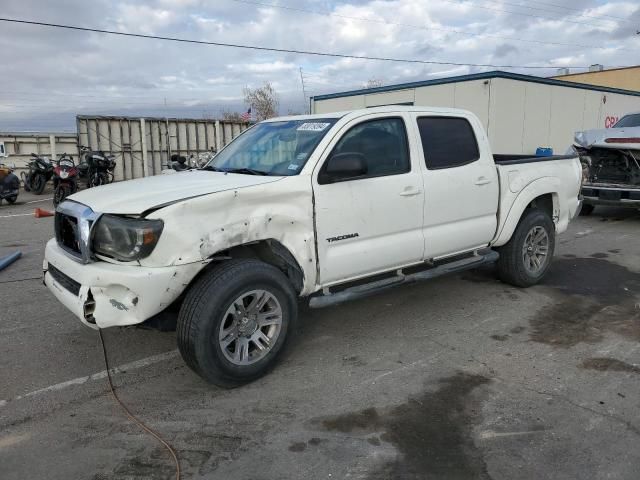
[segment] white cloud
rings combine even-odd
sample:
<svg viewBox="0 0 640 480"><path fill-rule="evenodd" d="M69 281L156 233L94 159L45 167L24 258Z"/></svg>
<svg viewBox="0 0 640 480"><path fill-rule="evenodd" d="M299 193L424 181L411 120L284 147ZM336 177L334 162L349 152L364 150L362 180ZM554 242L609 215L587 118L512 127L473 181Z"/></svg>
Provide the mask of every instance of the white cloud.
<svg viewBox="0 0 640 480"><path fill-rule="evenodd" d="M325 15L254 5L232 1L178 0L68 0L64 3L41 0L3 0L3 15L125 31L265 47L437 61L553 66L545 71L515 69L523 73L552 75L557 65L579 66L600 63L610 67L633 63L640 41L634 30L640 23L640 7L636 1L570 0L512 6L497 0L486 2L478 0L362 0L336 3L317 0L287 1L283 5L333 14ZM0 30L0 50L11 53L11 61L4 62L0 104L18 106L0 116L0 129L19 124L38 125L38 117L55 124L57 112L90 113L115 113L125 108L129 114L172 109L171 115L202 115L203 108L212 113L228 107L242 109L242 87L270 81L278 88L283 112L304 108L298 67L303 69L306 91L312 95L361 87L369 79L381 79L387 84L488 70L462 66L391 63L341 58L334 58L168 42L4 24ZM57 116L66 125L74 126L71 113ZM495 11L495 9L550 17L554 20ZM634 20L623 22L610 16Z"/></svg>

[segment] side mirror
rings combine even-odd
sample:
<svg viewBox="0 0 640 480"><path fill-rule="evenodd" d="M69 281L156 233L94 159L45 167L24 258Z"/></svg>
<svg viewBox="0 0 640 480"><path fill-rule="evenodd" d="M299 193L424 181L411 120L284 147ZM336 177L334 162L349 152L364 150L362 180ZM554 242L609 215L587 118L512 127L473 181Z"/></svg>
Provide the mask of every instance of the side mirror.
<svg viewBox="0 0 640 480"><path fill-rule="evenodd" d="M355 177L366 175L368 171L366 159L362 154L353 152L337 153L328 158L322 177L322 183L329 183Z"/></svg>

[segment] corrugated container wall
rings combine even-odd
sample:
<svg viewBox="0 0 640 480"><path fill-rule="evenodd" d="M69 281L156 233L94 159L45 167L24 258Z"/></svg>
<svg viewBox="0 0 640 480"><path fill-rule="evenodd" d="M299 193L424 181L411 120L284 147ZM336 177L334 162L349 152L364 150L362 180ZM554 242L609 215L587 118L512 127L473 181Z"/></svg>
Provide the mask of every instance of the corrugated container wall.
<svg viewBox="0 0 640 480"><path fill-rule="evenodd" d="M115 155L117 163L115 173L116 180L124 180L159 174L162 169L168 168L170 157L175 154L188 157L211 152L216 152L247 128L249 124L207 120L181 119L112 117L97 116L77 116L78 141L80 146L85 146L93 150L101 150Z"/></svg>
<svg viewBox="0 0 640 480"><path fill-rule="evenodd" d="M396 104L423 106L459 108L469 110L477 115L487 131L494 153L535 154L537 147L552 147L555 153L564 153L571 144L576 131L609 127L608 118L619 117L631 111L640 111L640 94L636 95L606 92L589 89L496 77L474 80L443 82L438 84L394 89L390 91L364 92L351 95L312 99L312 113L323 113Z"/></svg>
<svg viewBox="0 0 640 480"><path fill-rule="evenodd" d="M91 116L77 116L77 133L26 133L0 132L0 142L4 142L7 158L0 158L0 162L13 166L18 170L25 170L33 153L55 161L64 153L71 155L77 163L79 155L79 146L86 146L93 150L101 150L116 157L115 180L123 180L158 174L164 169L168 168L168 160L172 154L178 154L186 157L218 151L247 128L250 124L210 120L119 117Z"/></svg>

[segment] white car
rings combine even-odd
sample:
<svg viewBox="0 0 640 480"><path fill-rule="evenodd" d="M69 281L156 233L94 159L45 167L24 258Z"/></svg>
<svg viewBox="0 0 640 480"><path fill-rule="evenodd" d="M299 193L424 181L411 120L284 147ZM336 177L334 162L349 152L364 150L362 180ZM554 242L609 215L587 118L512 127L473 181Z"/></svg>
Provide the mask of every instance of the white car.
<svg viewBox="0 0 640 480"><path fill-rule="evenodd" d="M223 386L235 386L260 377L275 363L294 327L299 297L309 297L311 306L319 307L367 295L388 287L496 262L501 280L523 288L541 281L553 257L556 233L563 232L580 207L581 166L577 156L529 157L518 155L492 155L486 133L477 117L464 110L392 106L347 112L276 118L255 125L226 146L203 169L118 183L79 192L57 207L55 222L56 237L47 243L44 266L45 282L51 292L85 324L94 328L140 324L171 306L178 306L177 335L179 349L188 366L208 381Z"/></svg>

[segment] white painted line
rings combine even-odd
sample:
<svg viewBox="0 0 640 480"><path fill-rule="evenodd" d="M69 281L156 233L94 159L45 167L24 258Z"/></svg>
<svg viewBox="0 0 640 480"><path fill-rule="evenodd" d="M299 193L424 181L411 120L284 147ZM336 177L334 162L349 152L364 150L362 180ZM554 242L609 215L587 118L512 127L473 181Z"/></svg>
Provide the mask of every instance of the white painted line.
<svg viewBox="0 0 640 480"><path fill-rule="evenodd" d="M107 377L107 371L104 370L91 375L80 377L32 391L22 395L17 396L10 400L0 400L0 408L11 402L33 397L48 393L60 391L75 385L81 385L91 381L103 379ZM151 356L115 367L110 369L111 375L115 374L138 369L163 361L172 359L178 356L178 349Z"/></svg>
<svg viewBox="0 0 640 480"><path fill-rule="evenodd" d="M0 450L9 447L11 447L28 439L32 436L29 432L25 434L17 434L9 435L0 438Z"/></svg>
<svg viewBox="0 0 640 480"><path fill-rule="evenodd" d="M491 439L495 438L515 436L536 434L545 433L547 430L540 429L538 430L521 431L505 432L496 432L491 430L480 432L479 437L481 439Z"/></svg>
<svg viewBox="0 0 640 480"><path fill-rule="evenodd" d="M32 216L35 214L31 213L26 213L24 214L16 214L0 216L0 218L21 217L19 216Z"/></svg>
<svg viewBox="0 0 640 480"><path fill-rule="evenodd" d="M51 198L48 198L37 200L27 202L24 204L31 204L41 202L52 200L53 200L53 197L49 197Z"/></svg>

